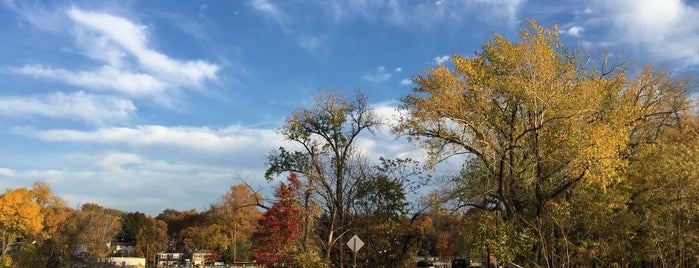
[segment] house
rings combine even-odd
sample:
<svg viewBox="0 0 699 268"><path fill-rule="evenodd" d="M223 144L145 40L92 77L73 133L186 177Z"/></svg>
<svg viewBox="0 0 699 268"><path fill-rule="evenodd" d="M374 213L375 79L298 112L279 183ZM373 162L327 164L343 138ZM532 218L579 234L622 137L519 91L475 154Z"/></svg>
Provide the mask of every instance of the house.
<svg viewBox="0 0 699 268"><path fill-rule="evenodd" d="M145 258L125 257L111 257L107 258L104 258L99 261L102 263L107 263L111 266L108 267L145 267L146 263L146 262Z"/></svg>
<svg viewBox="0 0 699 268"><path fill-rule="evenodd" d="M207 250L199 250L192 253L191 264L195 266L199 265L203 266L207 264L207 262L213 262L214 255L215 256L216 256L215 252Z"/></svg>
<svg viewBox="0 0 699 268"><path fill-rule="evenodd" d="M129 256L134 252L135 248L134 244L132 243L125 243L117 242L112 244L112 256Z"/></svg>
<svg viewBox="0 0 699 268"><path fill-rule="evenodd" d="M182 264L183 258L184 253L163 252L161 253L157 253L156 259L156 263L157 267L165 267Z"/></svg>

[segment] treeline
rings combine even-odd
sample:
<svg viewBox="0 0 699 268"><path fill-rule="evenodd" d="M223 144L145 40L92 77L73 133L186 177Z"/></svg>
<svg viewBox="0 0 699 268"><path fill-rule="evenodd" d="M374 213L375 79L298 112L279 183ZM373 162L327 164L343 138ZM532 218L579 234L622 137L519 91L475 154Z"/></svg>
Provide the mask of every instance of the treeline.
<svg viewBox="0 0 699 268"><path fill-rule="evenodd" d="M7 215L14 215L2 205L3 259L7 262L67 260L77 245L89 245L94 258L108 253L98 250L109 240L136 243L135 255L152 257L155 252L166 250L188 251L205 248L218 251L225 261L254 260L260 265L294 267L352 267L353 254L345 244L355 233L366 243L357 256L357 263L366 267L414 267L417 254L485 259L502 264L512 262L528 267L694 267L699 265L699 123L691 94L692 82L648 65L639 70L607 55L595 60L584 51L568 51L558 39L558 27L545 28L530 20L516 42L497 35L472 56L454 55L447 65L432 66L413 78L414 89L402 99L394 123L382 121L367 103L367 97L361 90L348 95L336 90L323 91L308 105L288 115L278 132L296 145L292 148L280 148L267 155L268 169L265 175L269 181L280 176L288 178L275 187L275 196L264 199L244 184L236 185L206 212L167 210L154 218L138 213L123 213L88 204L78 211L66 208L57 197L47 198L48 187L40 183L29 189L7 190L1 202L18 202L36 213L21 218L31 222L18 224ZM385 126L427 152L425 164L406 159L368 159L360 150L371 134ZM430 178L427 171L446 160L463 162L459 174L443 174ZM439 189L417 200L418 188L428 184ZM31 202L5 201L22 196Z"/></svg>
<svg viewBox="0 0 699 268"><path fill-rule="evenodd" d="M37 182L29 188L9 189L0 196L0 232L2 240L2 261L0 267L70 267L97 264L101 258L113 256L146 258L147 262L154 265L157 253L169 251L190 254L196 250L205 249L213 252L211 262L226 258L230 261L239 260L250 260L250 250L252 246L249 238L262 213L254 204L262 201L260 195L252 192L245 184L232 186L229 192L222 195L220 202L211 205L207 211L199 212L194 210L182 211L167 209L155 217L138 212L126 212L103 207L92 203L82 204L79 209L72 209L59 197L54 195L48 184ZM119 251L120 247L127 250Z"/></svg>

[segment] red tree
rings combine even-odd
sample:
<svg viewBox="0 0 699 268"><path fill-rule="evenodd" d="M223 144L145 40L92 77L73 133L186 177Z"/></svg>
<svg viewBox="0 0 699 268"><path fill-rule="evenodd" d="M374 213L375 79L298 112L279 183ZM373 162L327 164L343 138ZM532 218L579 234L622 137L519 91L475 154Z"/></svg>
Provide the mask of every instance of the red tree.
<svg viewBox="0 0 699 268"><path fill-rule="evenodd" d="M257 263L268 267L277 264L287 263L294 250L292 244L299 234L301 230L302 217L303 209L297 199L299 187L299 182L295 174L291 173L287 178L288 184L281 183L277 189L275 195L278 199L263 215L259 222L257 229L253 234L253 238L257 241L257 246L252 249L253 253L253 258Z"/></svg>

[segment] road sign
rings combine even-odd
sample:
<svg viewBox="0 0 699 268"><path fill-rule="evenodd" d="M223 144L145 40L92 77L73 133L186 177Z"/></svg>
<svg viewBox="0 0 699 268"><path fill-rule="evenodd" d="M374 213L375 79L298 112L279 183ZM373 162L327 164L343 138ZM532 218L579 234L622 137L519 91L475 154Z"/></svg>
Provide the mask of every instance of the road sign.
<svg viewBox="0 0 699 268"><path fill-rule="evenodd" d="M347 242L347 246L355 253L361 248L363 247L364 243L357 235L355 235Z"/></svg>

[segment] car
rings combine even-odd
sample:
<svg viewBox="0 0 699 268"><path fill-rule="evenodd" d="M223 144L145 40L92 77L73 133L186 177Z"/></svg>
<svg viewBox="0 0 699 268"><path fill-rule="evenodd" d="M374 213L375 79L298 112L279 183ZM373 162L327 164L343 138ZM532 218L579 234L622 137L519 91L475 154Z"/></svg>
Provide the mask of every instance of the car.
<svg viewBox="0 0 699 268"><path fill-rule="evenodd" d="M452 261L451 268L468 268L470 265L469 261L465 259L455 259L453 260Z"/></svg>
<svg viewBox="0 0 699 268"><path fill-rule="evenodd" d="M425 261L418 261L416 267L419 268L435 268L435 267L432 263Z"/></svg>

